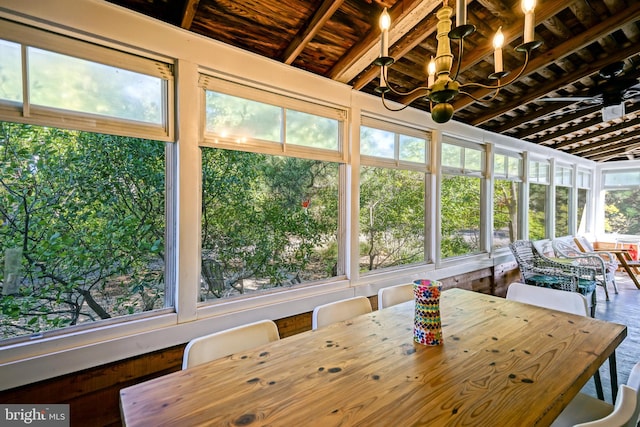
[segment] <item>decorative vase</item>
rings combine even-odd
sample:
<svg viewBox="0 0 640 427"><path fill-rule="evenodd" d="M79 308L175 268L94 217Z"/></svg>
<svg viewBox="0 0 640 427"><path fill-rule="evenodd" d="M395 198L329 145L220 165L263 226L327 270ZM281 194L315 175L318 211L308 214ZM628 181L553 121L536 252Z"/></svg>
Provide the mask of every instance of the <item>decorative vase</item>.
<svg viewBox="0 0 640 427"><path fill-rule="evenodd" d="M443 338L439 303L442 286L441 282L424 279L413 281L414 285L415 308L414 325L414 341L421 344L430 346L443 344Z"/></svg>

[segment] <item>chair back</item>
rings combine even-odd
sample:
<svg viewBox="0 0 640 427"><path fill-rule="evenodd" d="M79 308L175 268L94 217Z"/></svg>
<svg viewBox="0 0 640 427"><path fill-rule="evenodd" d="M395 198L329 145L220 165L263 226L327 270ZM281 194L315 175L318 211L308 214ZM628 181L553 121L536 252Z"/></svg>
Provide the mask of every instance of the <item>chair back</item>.
<svg viewBox="0 0 640 427"><path fill-rule="evenodd" d="M587 300L582 294L575 292L570 292L514 282L509 285L507 292L506 299L555 310L585 316L589 316L589 312Z"/></svg>
<svg viewBox="0 0 640 427"><path fill-rule="evenodd" d="M409 284L405 284L386 287L379 290L378 295L378 308L381 309L404 302L409 301L414 299L414 285L410 282Z"/></svg>
<svg viewBox="0 0 640 427"><path fill-rule="evenodd" d="M312 329L316 329L334 323L350 319L359 315L372 312L371 304L368 298L363 296L359 296L351 298L337 301L315 307L312 316Z"/></svg>
<svg viewBox="0 0 640 427"><path fill-rule="evenodd" d="M594 248L590 241L586 238L583 236L578 236L574 238L574 240L577 246L581 251L586 252L594 252Z"/></svg>
<svg viewBox="0 0 640 427"><path fill-rule="evenodd" d="M185 369L232 354L250 349L279 339L279 335L277 325L271 320L260 321L228 329L193 339L186 346L184 351L182 369Z"/></svg>
<svg viewBox="0 0 640 427"><path fill-rule="evenodd" d="M640 421L640 361L634 365L627 381L626 385L630 387L636 391L636 401L635 410L633 415L628 423L623 426L628 427L636 427Z"/></svg>

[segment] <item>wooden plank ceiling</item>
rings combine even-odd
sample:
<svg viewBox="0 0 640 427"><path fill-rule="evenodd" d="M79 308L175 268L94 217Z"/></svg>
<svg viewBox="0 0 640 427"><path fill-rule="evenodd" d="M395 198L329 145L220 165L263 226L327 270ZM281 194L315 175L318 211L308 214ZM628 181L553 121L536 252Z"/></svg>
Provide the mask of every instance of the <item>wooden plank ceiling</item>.
<svg viewBox="0 0 640 427"><path fill-rule="evenodd" d="M535 38L544 44L532 53L531 60L522 76L494 97L487 90L476 90L473 95L484 100L480 102L459 94L452 103L455 109L454 119L486 129L564 151L599 162L640 158L640 0L537 0L535 16ZM371 94L378 85L379 69L371 64L380 53L378 19L384 7L388 7L392 20L389 55L396 59L388 74L390 85L406 92L426 83L426 59L436 55L435 12L443 3L438 0L109 0L113 3L185 29L347 84ZM492 40L494 32L500 27L505 35L504 69L517 72L525 56L513 49L522 42L524 19L519 0L468 0L468 21L478 29L466 39L459 81L464 82L490 83L487 77L494 69ZM605 120L602 111L603 103L624 107L625 115ZM430 106L423 96L393 98L428 111ZM616 62L622 66L621 73L605 80L598 71ZM457 62L458 48L454 41L452 48ZM549 97L563 100L541 101Z"/></svg>

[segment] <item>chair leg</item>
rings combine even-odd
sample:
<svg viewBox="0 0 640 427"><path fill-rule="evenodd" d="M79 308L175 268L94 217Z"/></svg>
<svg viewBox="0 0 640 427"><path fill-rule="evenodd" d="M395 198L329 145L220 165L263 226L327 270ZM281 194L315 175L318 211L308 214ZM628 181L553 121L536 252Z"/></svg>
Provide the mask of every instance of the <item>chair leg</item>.
<svg viewBox="0 0 640 427"><path fill-rule="evenodd" d="M607 283L606 278L605 278L602 283L602 287L604 288L606 299L606 301L608 301L610 300L608 292Z"/></svg>

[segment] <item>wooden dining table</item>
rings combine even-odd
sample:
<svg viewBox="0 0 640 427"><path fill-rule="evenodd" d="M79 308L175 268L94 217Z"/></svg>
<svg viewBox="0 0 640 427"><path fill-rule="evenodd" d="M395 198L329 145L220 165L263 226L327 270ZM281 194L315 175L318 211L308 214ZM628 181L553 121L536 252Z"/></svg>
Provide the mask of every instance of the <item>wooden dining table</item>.
<svg viewBox="0 0 640 427"><path fill-rule="evenodd" d="M217 360L122 389L120 395L122 419L125 426L412 426L545 426L550 424L626 337L627 326L538 307L461 289L452 289L442 292L440 304L444 343L438 346L424 346L413 341L414 302L410 301L328 326L289 337Z"/></svg>

